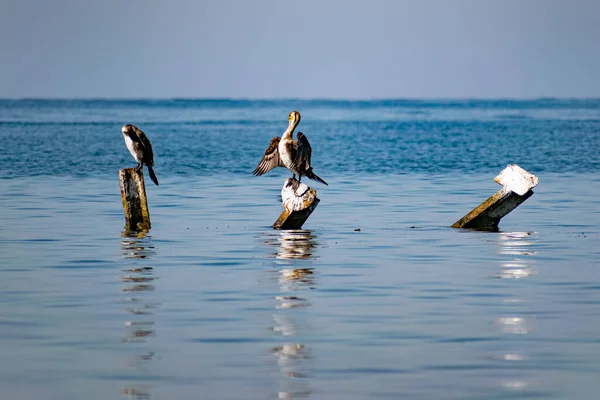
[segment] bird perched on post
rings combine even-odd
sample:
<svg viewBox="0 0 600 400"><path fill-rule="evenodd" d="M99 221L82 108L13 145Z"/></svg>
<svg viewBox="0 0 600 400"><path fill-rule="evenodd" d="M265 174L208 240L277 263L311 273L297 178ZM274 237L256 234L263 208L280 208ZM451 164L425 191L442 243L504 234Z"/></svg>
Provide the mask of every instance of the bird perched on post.
<svg viewBox="0 0 600 400"><path fill-rule="evenodd" d="M289 123L288 127L281 137L274 137L271 141L262 159L253 172L255 176L263 175L278 166L286 168L293 173L293 180L298 174L298 182L300 182L302 175L327 185L327 183L313 172L311 165L311 154L312 150L308 140L302 132L297 132L297 142L293 138L293 132L299 123L301 118L300 113L296 111L292 111L289 115L288 119Z"/></svg>
<svg viewBox="0 0 600 400"><path fill-rule="evenodd" d="M122 127L122 131L127 148L138 164L134 170L139 171L145 165L147 166L151 180L157 185L160 185L153 169L154 163L152 145L142 130L131 124L127 124Z"/></svg>

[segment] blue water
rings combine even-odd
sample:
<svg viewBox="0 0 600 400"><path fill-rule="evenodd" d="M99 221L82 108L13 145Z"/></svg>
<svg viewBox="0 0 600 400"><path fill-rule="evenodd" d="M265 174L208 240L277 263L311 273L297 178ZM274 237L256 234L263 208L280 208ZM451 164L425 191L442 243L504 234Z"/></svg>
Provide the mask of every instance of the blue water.
<svg viewBox="0 0 600 400"><path fill-rule="evenodd" d="M421 399L594 398L600 389L600 270L600 174L600 100L540 100L524 101L372 101L88 100L0 100L0 387L3 399L123 398L297 398L330 399L400 398ZM303 114L299 129L312 141L314 169L330 186L314 184L321 202L301 231L280 232L269 228L281 211L279 195L287 170L273 171L262 177L251 176L271 137L282 134L292 108ZM126 235L116 170L135 165L124 144L119 127L130 122L144 130L152 141L160 186L147 185L152 227L148 234ZM500 222L500 232L459 231L447 227L500 188L492 179L509 163L516 163L540 177L534 195Z"/></svg>
<svg viewBox="0 0 600 400"><path fill-rule="evenodd" d="M306 134L315 150L313 154L315 166L331 175L401 173L495 173L506 164L515 162L536 172L586 172L600 170L600 100L486 101L456 101L450 102L404 101L343 102L337 101L232 101L228 100L102 101L7 101L0 101L0 138L2 145L0 177L43 175L60 176L103 176L131 163L131 156L124 149L119 132L122 125L132 123L145 131L151 139L161 173L168 176L217 175L225 173L246 174L256 166L257 158L273 136L283 133L290 110L297 109L303 114L299 130Z"/></svg>

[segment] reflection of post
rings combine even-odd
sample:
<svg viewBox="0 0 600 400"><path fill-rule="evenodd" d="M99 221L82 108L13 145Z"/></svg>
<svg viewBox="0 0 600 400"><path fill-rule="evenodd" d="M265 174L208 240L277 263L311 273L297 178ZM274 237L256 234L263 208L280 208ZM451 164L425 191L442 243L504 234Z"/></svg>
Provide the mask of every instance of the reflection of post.
<svg viewBox="0 0 600 400"><path fill-rule="evenodd" d="M316 248L315 236L310 230L281 230L283 231L269 235L267 239L265 239L265 243L276 248L274 254L275 258L284 259L308 259L313 258L313 253L315 246Z"/></svg>
<svg viewBox="0 0 600 400"><path fill-rule="evenodd" d="M126 330L122 340L127 343L134 343L141 344L146 343L147 339L155 335L154 322L149 319L153 314L156 306L143 297L155 290L154 281L155 281L154 270L152 266L139 265L139 263L149 260L155 251L150 239L147 235L147 231L135 232L137 233L123 232L121 246L121 258L134 260L130 268L125 268L120 280L126 283L121 291L129 296L125 299L132 304L125 309L130 315L125 323ZM122 392L130 398L138 400L150 398L150 387L146 385L137 385L129 384ZM150 361L154 360L155 352L148 349L146 349L129 362L136 368L145 369Z"/></svg>
<svg viewBox="0 0 600 400"><path fill-rule="evenodd" d="M530 258L536 252L527 248L532 244L533 232L503 232L498 235L500 248L498 251L499 254L511 256L509 260L502 261L501 266L501 271L495 276L498 278L507 279L518 279L530 276L534 273L533 262Z"/></svg>
<svg viewBox="0 0 600 400"><path fill-rule="evenodd" d="M527 304L526 299L520 298L504 299L503 303L507 308L507 312L503 315L495 318L492 325L503 334L511 336L515 339L509 341L511 348L504 349L495 359L503 365L504 375L499 384L506 391L526 390L530 384L523 376L521 363L532 356L526 353L527 340L525 341L522 348L517 347L519 341L515 338L528 335L533 328L530 316L530 310L520 309ZM504 232L496 235L498 242L498 252L503 258L500 263L501 270L495 277L502 279L523 279L531 276L534 272L531 257L537 253L530 248L535 242L535 232ZM505 289L510 292L510 286Z"/></svg>
<svg viewBox="0 0 600 400"><path fill-rule="evenodd" d="M451 226L454 228L463 228L493 230L497 230L500 220L526 200L533 195L532 188L538 184L538 178L534 175L526 171L515 164L511 164L504 169L494 180L504 187Z"/></svg>
<svg viewBox="0 0 600 400"><path fill-rule="evenodd" d="M320 201L317 197L317 191L302 183L300 183L294 179L288 178L285 182L281 193L284 210L278 219L272 226L276 229L300 229L304 223L318 205Z"/></svg>
<svg viewBox="0 0 600 400"><path fill-rule="evenodd" d="M278 279L280 295L274 298L279 302L275 307L273 331L286 338L286 341L271 348L271 352L276 358L279 369L282 375L282 380L277 394L277 398L303 398L310 397L312 393L307 379L310 375L307 364L312 357L310 350L301 341L302 332L308 330L309 326L302 318L303 313L297 310L312 306L310 300L304 296L298 294L298 292L308 292L314 287L315 279L314 269L304 266L300 268L296 264L314 258L313 252L316 247L315 235L308 231L297 230L293 231L281 231L279 235L270 235L265 244L278 247L274 254L276 258L284 260L287 265L279 271ZM292 341L293 337L297 339Z"/></svg>

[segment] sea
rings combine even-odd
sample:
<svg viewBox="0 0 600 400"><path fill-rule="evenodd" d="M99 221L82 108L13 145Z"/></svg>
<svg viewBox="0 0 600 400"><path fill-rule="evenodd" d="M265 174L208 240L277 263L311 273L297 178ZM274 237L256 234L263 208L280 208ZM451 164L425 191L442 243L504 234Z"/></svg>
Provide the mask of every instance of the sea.
<svg viewBox="0 0 600 400"><path fill-rule="evenodd" d="M232 100L228 99L52 100L0 100L0 397L4 399L436 399L594 399L600 390L600 99L462 100ZM260 177L251 175L272 138L283 134L290 110L302 113L298 129L311 141L313 171L330 185L302 179L316 190L320 202L301 230L279 231L271 227L282 211L280 193L290 172L280 167ZM117 171L136 166L120 134L123 124L135 124L152 142L160 187L145 179L152 228L145 232L126 232ZM455 229L450 226L501 188L493 179L511 163L539 177L533 196L501 220L497 232Z"/></svg>

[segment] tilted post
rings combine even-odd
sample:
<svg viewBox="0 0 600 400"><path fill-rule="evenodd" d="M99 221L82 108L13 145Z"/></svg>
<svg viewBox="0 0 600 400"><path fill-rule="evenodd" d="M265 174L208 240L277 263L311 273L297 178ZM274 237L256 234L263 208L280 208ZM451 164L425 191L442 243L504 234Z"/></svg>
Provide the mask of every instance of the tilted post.
<svg viewBox="0 0 600 400"><path fill-rule="evenodd" d="M284 210L277 220L273 225L273 229L301 229L302 226L317 206L320 201L317 197L317 192L303 183L299 183L296 179L287 178L283 186L281 194Z"/></svg>
<svg viewBox="0 0 600 400"><path fill-rule="evenodd" d="M515 164L509 164L494 180L504 187L451 226L454 228L464 228L490 230L498 230L498 225L500 220L526 200L533 195L532 188L539 184L539 179L534 175Z"/></svg>
<svg viewBox="0 0 600 400"><path fill-rule="evenodd" d="M122 199L123 206L126 222L125 231L138 231L147 230L151 227L143 174L141 167L137 172L134 168L128 168L119 170L119 176Z"/></svg>

